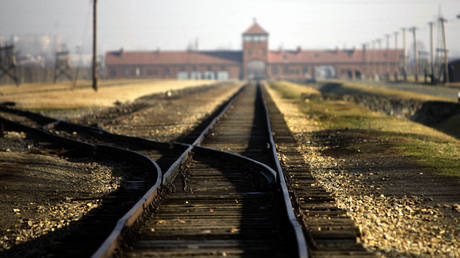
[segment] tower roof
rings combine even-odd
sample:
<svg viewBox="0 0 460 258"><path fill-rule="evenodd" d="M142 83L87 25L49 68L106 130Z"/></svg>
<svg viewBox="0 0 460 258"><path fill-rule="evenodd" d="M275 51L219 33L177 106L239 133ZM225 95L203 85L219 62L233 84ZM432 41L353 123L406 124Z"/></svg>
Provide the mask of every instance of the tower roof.
<svg viewBox="0 0 460 258"><path fill-rule="evenodd" d="M253 24L253 25L246 30L243 34L243 35L254 34L263 34L268 35L268 32L261 27L255 20Z"/></svg>

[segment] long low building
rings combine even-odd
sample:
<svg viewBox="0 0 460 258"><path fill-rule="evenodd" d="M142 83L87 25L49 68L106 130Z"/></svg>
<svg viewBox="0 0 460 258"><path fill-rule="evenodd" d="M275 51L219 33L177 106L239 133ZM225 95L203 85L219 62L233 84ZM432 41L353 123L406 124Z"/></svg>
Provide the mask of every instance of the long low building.
<svg viewBox="0 0 460 258"><path fill-rule="evenodd" d="M404 51L400 49L392 49L378 50L374 49L322 50L302 50L300 47L294 50L268 50L268 44L269 34L257 23L255 23L242 34L242 51L197 51L193 50L185 51L129 51L119 50L106 53L106 59L107 77L112 79L133 78L188 79L214 79L218 80L241 79L313 79L318 75L329 77L346 78L352 79L366 77L389 76L399 76L402 72L402 64L404 60Z"/></svg>

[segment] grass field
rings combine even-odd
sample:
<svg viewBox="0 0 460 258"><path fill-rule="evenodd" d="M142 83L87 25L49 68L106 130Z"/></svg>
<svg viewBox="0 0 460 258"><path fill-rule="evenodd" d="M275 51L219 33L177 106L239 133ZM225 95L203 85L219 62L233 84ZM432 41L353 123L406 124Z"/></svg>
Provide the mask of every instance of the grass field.
<svg viewBox="0 0 460 258"><path fill-rule="evenodd" d="M193 80L120 80L118 81L104 81L100 82L98 92L93 91L90 82L86 82L76 87L70 82L66 83L48 84L23 84L18 87L14 85L8 85L0 86L0 102L9 101L16 102L17 106L21 108L42 109L50 108L55 109L70 109L95 106L104 107L112 106L116 101L123 102L133 101L140 96L172 90L182 89L188 87L194 87L213 83L216 81L205 80L207 81Z"/></svg>
<svg viewBox="0 0 460 258"><path fill-rule="evenodd" d="M307 86L293 86L289 84L279 82L271 85L272 89L279 91L283 97L296 100L301 111L308 116L317 121L322 129L338 130L345 129L355 129L365 133L370 137L376 137L384 142L386 147L383 151L391 155L404 156L414 159L422 166L428 166L434 168L436 172L446 175L453 175L460 178L460 142L453 137L431 128L411 121L399 119L379 113L371 111L365 108L352 103L341 101L324 101L310 100L302 101L301 94ZM348 146L349 149L360 151L382 151L376 144L356 143Z"/></svg>
<svg viewBox="0 0 460 258"><path fill-rule="evenodd" d="M454 101L458 101L454 98L448 98L419 93L387 88L379 87L371 85L366 85L358 83L348 82L337 80L331 80L329 81L342 84L344 88L348 88L354 90L358 90L363 92L367 92L371 94L389 96L404 99L418 99L424 101L432 100L445 101L451 102Z"/></svg>

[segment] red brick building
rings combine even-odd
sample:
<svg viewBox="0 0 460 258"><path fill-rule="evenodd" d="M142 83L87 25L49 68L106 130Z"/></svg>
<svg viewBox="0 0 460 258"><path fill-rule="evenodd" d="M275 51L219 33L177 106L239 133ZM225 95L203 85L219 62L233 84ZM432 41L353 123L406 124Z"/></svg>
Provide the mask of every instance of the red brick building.
<svg viewBox="0 0 460 258"><path fill-rule="evenodd" d="M269 50L268 46L269 34L255 21L242 35L242 51L121 51L113 51L106 54L107 77L115 79L128 78L195 79L215 79L219 80L238 79L313 79L318 75L342 78L354 78L384 76L398 76L405 55L402 49L388 50L349 49L345 50L303 50L299 47L295 50Z"/></svg>

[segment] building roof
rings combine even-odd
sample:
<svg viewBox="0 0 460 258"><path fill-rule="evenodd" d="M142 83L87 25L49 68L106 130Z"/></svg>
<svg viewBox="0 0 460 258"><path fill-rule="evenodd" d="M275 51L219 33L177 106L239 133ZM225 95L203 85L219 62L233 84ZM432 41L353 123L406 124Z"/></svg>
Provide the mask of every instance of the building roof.
<svg viewBox="0 0 460 258"><path fill-rule="evenodd" d="M246 30L243 34L243 35L254 34L263 34L268 35L268 32L264 29L256 22L254 21L253 25Z"/></svg>
<svg viewBox="0 0 460 258"><path fill-rule="evenodd" d="M106 65L113 65L175 65L200 64L239 65L243 62L242 57L242 51L141 51L124 51L114 51L106 53ZM268 63L273 64L279 63L302 64L341 64L362 62L364 58L363 50L302 50L281 50L268 52ZM386 61L401 62L403 58L403 50L399 49L397 50L366 50L365 58L366 62L382 62Z"/></svg>
<svg viewBox="0 0 460 258"><path fill-rule="evenodd" d="M215 64L240 65L242 59L242 55L241 51L125 51L121 50L119 51L114 51L106 53L106 65L113 65L120 64L127 65L166 65L179 64L177 65L186 64Z"/></svg>
<svg viewBox="0 0 460 258"><path fill-rule="evenodd" d="M269 51L268 56L268 63L291 63L293 64L298 63L323 64L333 64L362 62L364 59L364 55L362 50L357 50L351 49L349 50L310 50L288 51L284 50L274 51ZM400 62L403 57L403 50L397 49L399 50L365 50L365 56L366 62L388 62L386 61Z"/></svg>

